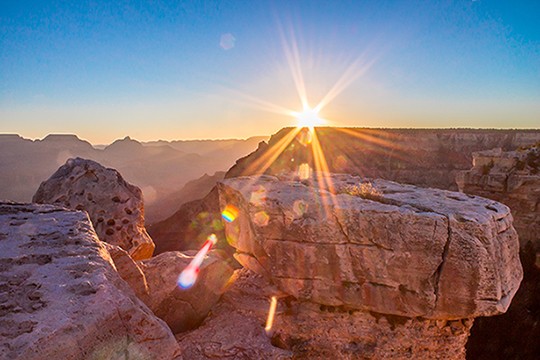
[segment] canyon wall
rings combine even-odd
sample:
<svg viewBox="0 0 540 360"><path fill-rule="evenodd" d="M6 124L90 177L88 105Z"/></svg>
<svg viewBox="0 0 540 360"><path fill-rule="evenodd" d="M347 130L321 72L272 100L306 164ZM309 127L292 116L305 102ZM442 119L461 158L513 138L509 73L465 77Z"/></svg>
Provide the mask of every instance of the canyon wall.
<svg viewBox="0 0 540 360"><path fill-rule="evenodd" d="M271 137L267 146L263 144L253 153L239 160L226 174L226 178L263 173L274 174L290 171L297 171L300 164L307 163L311 169L327 170L336 173L346 173L375 178L380 178L427 187L456 190L455 177L459 171L470 169L472 162L472 152L500 147L508 151L540 141L540 130L445 129L390 129L328 128L320 127L312 134L305 129L284 128Z"/></svg>

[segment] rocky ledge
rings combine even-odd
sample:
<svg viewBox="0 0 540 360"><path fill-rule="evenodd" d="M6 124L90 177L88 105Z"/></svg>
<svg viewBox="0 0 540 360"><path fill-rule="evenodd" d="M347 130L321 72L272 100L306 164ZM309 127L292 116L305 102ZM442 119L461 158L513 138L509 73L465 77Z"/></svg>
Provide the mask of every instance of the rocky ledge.
<svg viewBox="0 0 540 360"><path fill-rule="evenodd" d="M106 248L96 235L86 213L48 205L0 203L0 359L172 359L180 356L180 350L171 331L163 321L157 318L147 306L137 298L127 283L121 279Z"/></svg>
<svg viewBox="0 0 540 360"><path fill-rule="evenodd" d="M505 312L522 279L522 270L518 254L519 245L509 208L492 200L443 190L427 189L381 180L366 181L362 178L349 175L316 175L310 182L270 176L244 177L225 180L218 185L222 209L228 206L238 210L238 217L225 226L227 241L237 249L237 259L243 266L267 277L284 293L300 300L328 306L410 317L451 320L493 315Z"/></svg>

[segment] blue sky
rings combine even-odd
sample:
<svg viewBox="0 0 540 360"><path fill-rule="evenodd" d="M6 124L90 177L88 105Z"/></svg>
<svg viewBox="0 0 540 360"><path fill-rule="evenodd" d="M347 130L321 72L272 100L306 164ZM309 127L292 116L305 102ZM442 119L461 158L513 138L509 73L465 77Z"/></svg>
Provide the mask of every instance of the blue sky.
<svg viewBox="0 0 540 360"><path fill-rule="evenodd" d="M129 134L139 140L244 137L269 134L296 123L292 116L268 112L257 99L294 110L302 108L286 55L286 49L298 45L298 60L310 105L315 106L349 68L349 79L365 67L363 74L346 86L320 113L331 125L383 127L445 127L540 128L540 29L535 18L540 12L540 1L478 1L222 1L210 2L154 1L3 1L0 5L0 133L21 133L25 137L42 137L49 133L74 133L95 143L104 143Z"/></svg>

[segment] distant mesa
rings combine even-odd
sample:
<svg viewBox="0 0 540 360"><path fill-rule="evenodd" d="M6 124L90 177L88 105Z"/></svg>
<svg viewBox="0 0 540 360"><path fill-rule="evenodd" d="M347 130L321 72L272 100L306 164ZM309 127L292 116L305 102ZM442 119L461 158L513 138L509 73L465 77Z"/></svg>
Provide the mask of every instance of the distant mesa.
<svg viewBox="0 0 540 360"><path fill-rule="evenodd" d="M25 140L20 135L16 134L0 134L0 142L7 141L14 141Z"/></svg>
<svg viewBox="0 0 540 360"><path fill-rule="evenodd" d="M49 134L44 138L40 141L46 142L50 141L51 142L61 142L59 141L66 142L74 142L85 141L80 139L77 135L71 134Z"/></svg>

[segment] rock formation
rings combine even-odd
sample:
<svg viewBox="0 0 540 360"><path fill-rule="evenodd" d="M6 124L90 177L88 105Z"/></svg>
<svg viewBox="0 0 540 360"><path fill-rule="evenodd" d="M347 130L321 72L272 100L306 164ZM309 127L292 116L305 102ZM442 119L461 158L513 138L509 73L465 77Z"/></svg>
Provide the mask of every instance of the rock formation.
<svg viewBox="0 0 540 360"><path fill-rule="evenodd" d="M195 252L182 253L178 252L166 252L150 259L139 262L140 268L144 272L149 289L149 295L141 298L155 314L166 322L174 333L190 330L201 323L218 300L225 289L233 272L233 268L229 266L223 256L220 256L219 252L211 251L201 266L197 282L190 288L186 290L180 288L177 284L178 276L193 258Z"/></svg>
<svg viewBox="0 0 540 360"><path fill-rule="evenodd" d="M351 195L348 187L364 183L361 178L348 175L332 175L310 185L294 181L283 181L271 176L247 177L226 180L219 186L221 207L229 204L238 208L240 215L235 222L226 225L226 234L230 244L239 251L238 262L254 271L266 273L285 292L297 298L332 306L340 306L402 316L449 319L494 315L505 311L521 280L522 273L518 255L518 244L509 209L500 203L482 198L470 198L463 194L431 189L424 189L376 179L371 184L378 193ZM330 182L335 188L332 194L327 187ZM258 192L265 195L253 197ZM260 217L268 218L262 223Z"/></svg>
<svg viewBox="0 0 540 360"><path fill-rule="evenodd" d="M97 237L85 212L73 211L49 205L28 205L8 203L0 203L0 358L5 359L173 359L180 355L180 350L171 332L134 294L127 284L118 276L108 252Z"/></svg>
<svg viewBox="0 0 540 360"><path fill-rule="evenodd" d="M329 172L338 173L347 173L374 178L381 178L426 187L456 190L455 175L460 171L469 169L472 158L472 152L502 147L506 150L512 150L540 141L540 130L495 130L473 129L380 129L358 128L322 128L316 128L316 139L295 128L285 128L273 135L266 146L261 146L253 153L237 162L227 173L226 178L260 174L276 175L284 172L295 171L301 163L305 163L315 170L317 160L315 144L319 145L327 163Z"/></svg>
<svg viewBox="0 0 540 360"><path fill-rule="evenodd" d="M499 148L491 150L473 153L473 168L458 174L456 181L461 192L487 197L499 201L510 207L515 220L514 225L519 234L520 243L524 246L529 241L540 251L540 236L537 231L540 227L540 145L520 149L516 151L504 151Z"/></svg>
<svg viewBox="0 0 540 360"><path fill-rule="evenodd" d="M286 323L285 330L277 327L275 340L296 353L305 346L308 354L328 355L334 351L347 357L367 346L375 357L384 357L394 351L414 357L424 357L427 351L440 354L452 348L448 358L463 358L465 342L474 317L494 315L505 312L523 277L518 255L518 242L508 207L494 201L452 192L414 187L377 179L367 185L364 179L348 175L319 175L312 180L301 182L268 176L235 178L223 181L219 186L221 208L232 206L238 210L238 217L225 226L228 242L237 249L237 260L248 269L263 275L278 287L280 296L292 296L294 317L278 317L276 321ZM328 330L339 334L352 327L357 329L351 340L317 342ZM418 347L396 340L399 336L420 338ZM320 324L320 335L310 335L314 321ZM339 314L318 317L320 310ZM378 318L383 317L388 323L382 325ZM390 339L380 340L383 333Z"/></svg>
<svg viewBox="0 0 540 360"><path fill-rule="evenodd" d="M42 183L33 198L33 202L40 203L57 204L71 209L87 211L100 240L116 245L127 251L134 260L151 258L155 245L144 227L144 210L141 190L137 187L126 182L116 170L103 167L96 162L79 158L70 159L47 180Z"/></svg>
<svg viewBox="0 0 540 360"><path fill-rule="evenodd" d="M510 207L514 218L514 223L520 239L521 259L524 270L524 279L507 313L500 316L489 318L481 318L476 321L467 344L467 353L471 355L471 359L502 359L517 358L525 360L537 360L540 356L540 344L537 340L540 336L540 268L540 237L537 232L540 227L540 173L540 150L538 145L521 148L515 151L505 151L498 149L473 153L473 168L458 174L457 180L460 190L466 193L483 196L502 202Z"/></svg>
<svg viewBox="0 0 540 360"><path fill-rule="evenodd" d="M246 269L236 270L231 282L231 286L213 309L211 313L201 326L193 331L176 335L185 357L191 359L291 359L293 355L291 351L273 346L270 339L265 332L264 326L270 298L278 290L262 277Z"/></svg>

